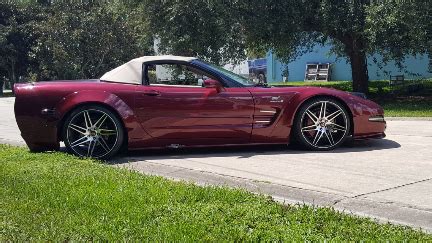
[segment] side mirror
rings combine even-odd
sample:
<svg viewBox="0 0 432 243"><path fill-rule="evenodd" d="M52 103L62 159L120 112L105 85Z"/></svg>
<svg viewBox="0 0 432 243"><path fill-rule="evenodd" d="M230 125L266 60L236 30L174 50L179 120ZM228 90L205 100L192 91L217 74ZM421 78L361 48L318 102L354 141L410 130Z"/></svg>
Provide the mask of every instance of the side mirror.
<svg viewBox="0 0 432 243"><path fill-rule="evenodd" d="M205 81L204 79L203 86L206 88L212 88L217 90L217 92L220 92L224 90L224 88L220 82L216 80L212 79L206 79Z"/></svg>

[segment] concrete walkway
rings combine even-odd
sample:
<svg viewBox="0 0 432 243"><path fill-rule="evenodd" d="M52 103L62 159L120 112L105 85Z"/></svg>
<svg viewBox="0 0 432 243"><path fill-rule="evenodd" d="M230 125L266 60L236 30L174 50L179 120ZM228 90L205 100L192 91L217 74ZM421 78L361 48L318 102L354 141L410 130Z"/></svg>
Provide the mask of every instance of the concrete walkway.
<svg viewBox="0 0 432 243"><path fill-rule="evenodd" d="M224 185L244 188L253 192L268 194L281 202L292 203L304 203L322 206L332 206L339 210L372 217L384 222L388 221L422 228L432 233L432 121L421 119L392 119L388 122L387 139L360 141L348 144L334 151L326 152L307 152L284 146L274 146L165 150L150 150L130 153L110 161L111 165L140 171L146 174L158 175L178 180L186 180L205 185ZM0 143L23 144L13 116L13 98L0 98Z"/></svg>
<svg viewBox="0 0 432 243"><path fill-rule="evenodd" d="M21 137L14 115L14 97L8 98L0 98L0 143L6 143L14 145L25 145L24 141Z"/></svg>

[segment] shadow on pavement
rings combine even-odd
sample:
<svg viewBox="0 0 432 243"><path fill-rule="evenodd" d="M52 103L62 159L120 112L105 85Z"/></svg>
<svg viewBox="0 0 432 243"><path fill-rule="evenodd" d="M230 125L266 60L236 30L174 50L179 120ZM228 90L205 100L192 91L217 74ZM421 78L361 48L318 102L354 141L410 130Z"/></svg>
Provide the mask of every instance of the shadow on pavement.
<svg viewBox="0 0 432 243"><path fill-rule="evenodd" d="M244 146L222 147L192 148L168 149L152 149L136 151L129 151L108 161L109 164L119 164L137 161L141 161L147 159L177 159L200 158L212 156L217 157L224 157L237 156L241 158L249 158L258 155L298 154L313 153L339 153L362 152L391 149L399 148L401 145L394 141L386 139L369 140L351 141L336 149L331 151L322 151L322 152L302 150L296 146L278 145L262 145Z"/></svg>

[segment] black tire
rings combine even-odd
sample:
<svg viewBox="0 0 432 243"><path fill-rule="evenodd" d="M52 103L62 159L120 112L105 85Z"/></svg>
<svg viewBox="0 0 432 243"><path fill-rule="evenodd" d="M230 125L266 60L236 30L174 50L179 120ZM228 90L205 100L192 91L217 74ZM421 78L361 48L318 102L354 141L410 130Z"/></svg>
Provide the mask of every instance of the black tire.
<svg viewBox="0 0 432 243"><path fill-rule="evenodd" d="M81 157L89 157L99 159L109 159L118 153L122 146L125 138L125 133L122 122L115 113L104 107L97 105L86 105L73 110L68 116L63 124L62 133L63 139L68 152Z"/></svg>
<svg viewBox="0 0 432 243"><path fill-rule="evenodd" d="M293 129L293 138L295 143L308 150L325 151L331 150L338 147L345 142L350 135L351 127L351 120L350 115L343 105L338 101L334 99L325 97L318 97L306 101L299 109L294 120Z"/></svg>

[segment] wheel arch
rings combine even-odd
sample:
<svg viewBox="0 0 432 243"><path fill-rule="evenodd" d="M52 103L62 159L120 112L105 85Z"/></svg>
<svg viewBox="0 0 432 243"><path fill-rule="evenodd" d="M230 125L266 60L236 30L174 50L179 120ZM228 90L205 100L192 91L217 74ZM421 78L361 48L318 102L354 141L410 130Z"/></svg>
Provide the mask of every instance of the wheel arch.
<svg viewBox="0 0 432 243"><path fill-rule="evenodd" d="M57 104L55 109L59 117L57 124L57 137L61 142L63 139L63 129L64 123L69 115L75 110L87 105L97 105L105 108L113 112L120 121L125 135L124 143L123 146L128 146L130 135L129 133L135 129L133 128L139 127L133 111L121 98L114 94L104 91L94 91L90 90L88 91L83 91L75 92L63 98L62 101Z"/></svg>
<svg viewBox="0 0 432 243"><path fill-rule="evenodd" d="M82 107L93 105L102 107L107 109L111 111L119 120L122 125L122 129L124 130L125 134L125 142L127 142L127 132L125 124L122 117L120 115L118 111L113 107L108 104L98 101L87 101L89 102L85 102L79 103L69 109L62 117L59 121L57 127L57 135L60 141L63 141L63 134L64 124L67 119L70 115L72 113L76 110Z"/></svg>
<svg viewBox="0 0 432 243"><path fill-rule="evenodd" d="M312 99L321 98L328 98L333 99L339 102L345 109L348 113L350 121L351 126L350 127L349 135L353 137L354 131L354 120L353 113L346 101L345 101L340 97L336 95L330 94L316 94L314 95L308 96L308 97L300 101L296 107L296 108L293 113L293 117L291 123L291 128L297 120L299 115L298 112L305 104L308 101ZM293 136L292 137L290 132L290 139L289 137L290 142L292 142Z"/></svg>

